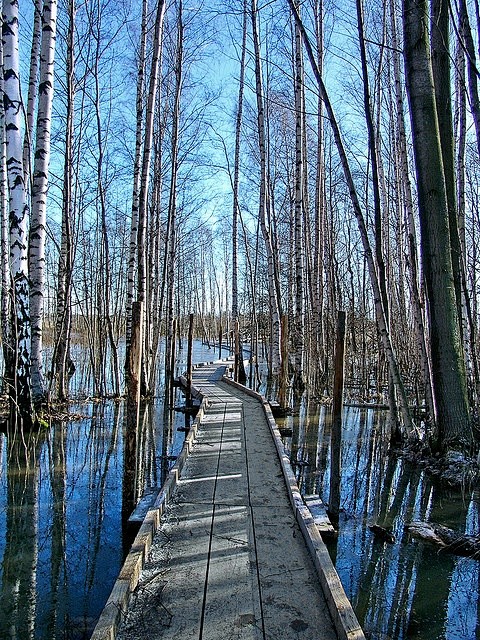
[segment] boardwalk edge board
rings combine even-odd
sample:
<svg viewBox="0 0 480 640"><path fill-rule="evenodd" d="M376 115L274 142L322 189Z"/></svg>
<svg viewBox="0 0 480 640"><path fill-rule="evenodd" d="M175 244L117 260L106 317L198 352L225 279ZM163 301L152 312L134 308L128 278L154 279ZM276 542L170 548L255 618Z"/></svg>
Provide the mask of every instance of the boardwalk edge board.
<svg viewBox="0 0 480 640"><path fill-rule="evenodd" d="M223 381L235 387L258 400L263 407L280 460L290 500L297 520L314 563L338 636L340 640L365 640L365 635L356 617L351 604L346 595L342 584L313 518L300 493L289 459L285 453L279 430L274 419L269 403L264 396L224 376Z"/></svg>
<svg viewBox="0 0 480 640"><path fill-rule="evenodd" d="M196 435L206 409L209 405L208 398L203 398L196 417L185 439L182 450L152 506L149 510L136 536L106 603L102 611L92 634L91 640L115 640L118 629L126 614L131 596L137 585L149 553L153 538L160 525L160 520L174 490L186 460L191 451L196 440ZM205 362L195 366L206 366Z"/></svg>

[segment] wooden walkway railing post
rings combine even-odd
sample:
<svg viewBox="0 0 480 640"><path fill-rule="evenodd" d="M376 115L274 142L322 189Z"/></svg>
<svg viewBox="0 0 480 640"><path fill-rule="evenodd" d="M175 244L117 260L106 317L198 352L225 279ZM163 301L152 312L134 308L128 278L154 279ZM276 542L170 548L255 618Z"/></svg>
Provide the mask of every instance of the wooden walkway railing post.
<svg viewBox="0 0 480 640"><path fill-rule="evenodd" d="M188 341L187 354L187 373L186 380L187 378L186 399L186 406L189 407L191 406L191 396L192 374L192 360L193 340L193 336L194 314L190 312L189 319Z"/></svg>
<svg viewBox="0 0 480 640"><path fill-rule="evenodd" d="M341 440L342 420L343 398L344 376L344 360L345 344L346 322L346 315L345 311L338 311L335 351L335 361L332 415L331 444L330 483L329 506L329 513L334 519L338 518L338 514L340 509L340 487L341 465Z"/></svg>

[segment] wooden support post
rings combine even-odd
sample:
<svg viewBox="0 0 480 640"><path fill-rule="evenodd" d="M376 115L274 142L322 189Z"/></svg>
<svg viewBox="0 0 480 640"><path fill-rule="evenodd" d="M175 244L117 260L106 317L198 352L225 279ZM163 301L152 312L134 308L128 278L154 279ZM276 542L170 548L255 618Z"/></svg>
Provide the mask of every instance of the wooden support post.
<svg viewBox="0 0 480 640"><path fill-rule="evenodd" d="M283 314L281 318L281 369L279 382L278 403L282 409L286 409L287 405L288 374L288 318L287 314Z"/></svg>
<svg viewBox="0 0 480 640"><path fill-rule="evenodd" d="M329 511L330 515L337 518L340 508L341 449L342 412L343 404L344 370L344 360L346 325L346 315L345 311L338 311L335 351L335 361L332 416L331 444L330 482Z"/></svg>
<svg viewBox="0 0 480 640"><path fill-rule="evenodd" d="M175 346L177 327L177 321L175 317L173 320L172 337L170 359L170 379L167 381L169 393L168 394L170 407L174 407L174 387L175 369L176 351Z"/></svg>
<svg viewBox="0 0 480 640"><path fill-rule="evenodd" d="M192 358L193 340L193 336L194 314L190 312L189 319L188 344L187 353L187 378L186 401L186 405L187 407L191 406L191 395L192 373Z"/></svg>
<svg viewBox="0 0 480 640"><path fill-rule="evenodd" d="M138 430L140 415L141 381L143 336L143 302L137 301L132 303L132 332L127 364L128 369L127 376L127 402L125 420L124 448L123 453L122 504L122 516L123 526L127 527L128 518L135 505L136 466ZM130 540L130 533L125 527L124 534L124 540Z"/></svg>
<svg viewBox="0 0 480 640"><path fill-rule="evenodd" d="M234 374L234 380L244 385L246 384L246 374L244 366L243 357L243 352L242 345L240 337L239 321L236 319L234 329L234 355L235 359ZM251 369L254 368L252 364Z"/></svg>
<svg viewBox="0 0 480 640"><path fill-rule="evenodd" d="M128 383L127 394L128 400L138 405L140 397L140 387L141 369L142 355L143 333L143 302L137 301L132 303L132 331L131 342L128 356Z"/></svg>

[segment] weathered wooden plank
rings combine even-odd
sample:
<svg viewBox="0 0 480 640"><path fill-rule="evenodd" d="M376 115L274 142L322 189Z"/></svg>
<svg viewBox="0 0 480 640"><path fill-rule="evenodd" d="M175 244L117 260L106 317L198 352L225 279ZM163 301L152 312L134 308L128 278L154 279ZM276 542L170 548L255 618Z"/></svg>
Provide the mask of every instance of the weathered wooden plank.
<svg viewBox="0 0 480 640"><path fill-rule="evenodd" d="M146 516L148 511L153 505L160 490L160 489L156 487L146 490L135 509L129 517L128 521L132 523L136 522L139 523L143 522Z"/></svg>
<svg viewBox="0 0 480 640"><path fill-rule="evenodd" d="M315 524L322 537L331 538L336 536L336 532L327 514L325 506L319 496L311 495L302 497L311 514Z"/></svg>
<svg viewBox="0 0 480 640"><path fill-rule="evenodd" d="M224 640L229 637L238 640L263 640L262 627L262 616L256 571L251 556L251 539L248 507L243 505L230 506L215 505L208 571L208 583L205 595L204 612L202 623L202 640Z"/></svg>

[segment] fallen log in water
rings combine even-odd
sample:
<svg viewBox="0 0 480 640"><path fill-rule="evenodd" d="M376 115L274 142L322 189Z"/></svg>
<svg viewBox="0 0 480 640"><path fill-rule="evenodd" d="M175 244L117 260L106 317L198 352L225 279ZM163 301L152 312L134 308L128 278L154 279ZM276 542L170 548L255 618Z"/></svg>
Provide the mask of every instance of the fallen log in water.
<svg viewBox="0 0 480 640"><path fill-rule="evenodd" d="M420 521L414 521L405 525L405 529L413 536L436 545L442 550L446 552L477 559L480 559L480 534L474 535L461 534L441 524L431 523Z"/></svg>

